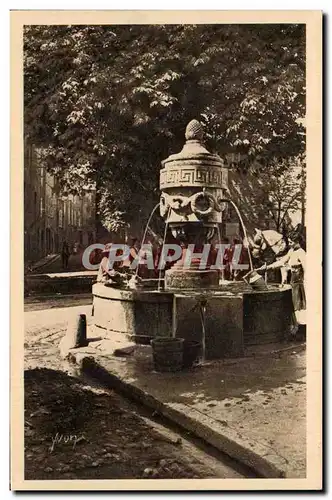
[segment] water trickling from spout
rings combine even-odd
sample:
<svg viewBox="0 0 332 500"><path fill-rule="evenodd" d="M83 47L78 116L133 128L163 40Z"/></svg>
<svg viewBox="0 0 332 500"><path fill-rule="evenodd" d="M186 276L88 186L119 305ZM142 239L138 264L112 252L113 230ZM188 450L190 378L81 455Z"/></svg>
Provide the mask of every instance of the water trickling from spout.
<svg viewBox="0 0 332 500"><path fill-rule="evenodd" d="M162 252L160 256L160 259L163 255L163 249L164 247L167 234L168 224L169 215L171 210L171 207L168 208L168 209L165 226L163 238L162 247ZM160 267L159 271L158 282L158 292L162 291L161 290L161 280L162 270L162 266L160 266L160 262L158 262L158 266Z"/></svg>
<svg viewBox="0 0 332 500"><path fill-rule="evenodd" d="M218 241L219 246L221 243L221 237L220 228L219 224L217 224L217 227ZM224 280L224 271L223 266L221 270L222 276L222 280Z"/></svg>
<svg viewBox="0 0 332 500"><path fill-rule="evenodd" d="M231 203L235 210L237 214L239 221L240 221L244 236L246 240L248 247L247 247L249 259L250 266L250 270L252 271L254 270L253 266L251 253L246 228L243 221L241 214L236 204L230 199L224 199L220 201Z"/></svg>
<svg viewBox="0 0 332 500"><path fill-rule="evenodd" d="M147 222L141 243L140 248L143 246L146 238L147 232L149 228L150 223L155 212L160 205L160 203L158 203L152 210L150 214L149 218ZM135 273L135 276L137 276L138 272L139 266L137 265Z"/></svg>
<svg viewBox="0 0 332 500"><path fill-rule="evenodd" d="M200 361L204 362L205 361L206 351L206 331L205 327L206 307L206 299L204 299L199 301L200 316L202 329L202 360Z"/></svg>
<svg viewBox="0 0 332 500"><path fill-rule="evenodd" d="M144 244L148 229L152 218L155 212L160 205L160 203L158 203L152 210L150 214L149 218L147 222L143 236L142 242L141 243L141 247Z"/></svg>

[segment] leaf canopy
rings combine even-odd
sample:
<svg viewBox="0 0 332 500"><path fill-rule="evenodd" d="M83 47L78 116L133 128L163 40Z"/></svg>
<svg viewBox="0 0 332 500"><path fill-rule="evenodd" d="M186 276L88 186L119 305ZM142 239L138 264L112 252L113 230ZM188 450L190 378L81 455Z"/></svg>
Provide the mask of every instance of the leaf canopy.
<svg viewBox="0 0 332 500"><path fill-rule="evenodd" d="M159 196L158 185L160 162L170 154L179 151L183 145L185 125L193 118L201 120L205 127L208 147L222 155L232 151L247 155L249 166L258 156L262 164L273 165L275 158L291 159L305 153L305 131L302 120L305 115L305 26L294 24L219 25L116 25L26 26L24 33L24 76L25 136L42 150L42 158L49 171L57 177L63 189L78 193L89 181L97 184L99 213L105 227L115 230L136 218L146 218Z"/></svg>

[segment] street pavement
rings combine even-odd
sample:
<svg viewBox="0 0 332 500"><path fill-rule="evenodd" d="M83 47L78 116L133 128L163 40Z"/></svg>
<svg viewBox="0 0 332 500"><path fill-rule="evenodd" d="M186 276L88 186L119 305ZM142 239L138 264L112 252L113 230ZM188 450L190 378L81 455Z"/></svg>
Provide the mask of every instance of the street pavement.
<svg viewBox="0 0 332 500"><path fill-rule="evenodd" d="M66 330L68 322L80 314L86 314L89 330L91 327L91 305L82 304L74 307L50 308L25 312L25 479L99 479L140 478L172 479L177 478L231 478L256 477L249 471L225 456L220 460L211 456L181 435L143 417L134 404L130 403L119 395L87 380L73 378L67 363L60 359L58 345ZM52 300L45 305L55 304Z"/></svg>
<svg viewBox="0 0 332 500"><path fill-rule="evenodd" d="M112 356L112 341L103 341L97 347L97 342L90 343L88 348L72 350L79 356L93 356L96 362L126 386L135 389L143 400L145 396L157 402L159 408L164 408L166 416L173 418L182 425L182 415L194 430L201 429L197 435L204 438L208 430L213 436L208 442L214 446L216 436L250 450L255 454L262 457L290 478L306 477L306 358L303 344L280 351L267 350L259 355L240 359L208 362L190 372L183 372L171 374L161 374L153 371L151 350L149 346L142 346L130 358L122 359ZM25 313L25 368L30 370L38 367L59 370L58 342L65 333L68 321L82 313L87 315L88 337L97 338L98 332L92 323L91 305L82 304L74 307L52 308ZM225 451L223 441L220 449ZM227 451L233 457L231 448Z"/></svg>
<svg viewBox="0 0 332 500"><path fill-rule="evenodd" d="M58 293L51 295L33 295L25 297L24 304L24 308L25 312L37 311L51 309L67 308L83 306L92 306L92 293L68 294L65 295ZM32 314L32 318L34 317Z"/></svg>
<svg viewBox="0 0 332 500"><path fill-rule="evenodd" d="M79 314L86 314L88 323L91 321L91 317L92 305L79 305L74 307L50 308L45 308L41 310L33 310L25 313L24 317L25 331L25 369L29 369L41 367L59 369L59 357L58 344L66 331L68 322L74 318ZM54 299L48 303L54 304Z"/></svg>
<svg viewBox="0 0 332 500"><path fill-rule="evenodd" d="M68 266L65 270L62 265L61 255L59 253L57 259L55 255L51 258L49 262L47 262L47 258L41 260L40 263L44 265L38 267L38 269L33 274L45 274L54 273L71 272L86 271L82 263L82 253L77 254L70 254L68 262ZM38 262L34 265L38 266Z"/></svg>
<svg viewBox="0 0 332 500"><path fill-rule="evenodd" d="M93 374L108 385L133 396L200 437L223 452L253 468L265 477L306 478L306 357L303 343L290 346L265 346L265 351L261 349L244 358L208 361L190 371L174 373L158 373L154 371L151 346L141 346L130 356L125 359L112 355L120 346L120 338L90 343L88 347L72 350L78 363L85 367L87 373ZM93 328L90 337L96 337L99 329Z"/></svg>

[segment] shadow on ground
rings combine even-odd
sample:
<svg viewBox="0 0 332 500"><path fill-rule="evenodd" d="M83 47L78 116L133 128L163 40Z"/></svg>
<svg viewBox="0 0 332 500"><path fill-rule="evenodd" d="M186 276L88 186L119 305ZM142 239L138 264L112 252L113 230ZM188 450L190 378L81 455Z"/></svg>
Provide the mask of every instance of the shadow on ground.
<svg viewBox="0 0 332 500"><path fill-rule="evenodd" d="M25 385L25 478L29 480L38 479L111 479L152 477L157 478L194 478L213 477L206 467L198 461L185 455L179 444L166 442L137 415L126 409L121 403L121 398L113 392L91 386L60 371L43 368L26 371L24 379Z"/></svg>

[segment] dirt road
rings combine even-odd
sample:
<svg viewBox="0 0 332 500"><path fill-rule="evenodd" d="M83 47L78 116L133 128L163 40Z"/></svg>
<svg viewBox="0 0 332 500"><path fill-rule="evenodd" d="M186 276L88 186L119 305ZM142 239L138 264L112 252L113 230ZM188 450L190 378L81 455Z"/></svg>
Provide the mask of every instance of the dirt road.
<svg viewBox="0 0 332 500"><path fill-rule="evenodd" d="M89 314L92 307L86 305L59 309L47 309L25 313L25 479L100 479L145 478L234 478L251 477L249 473L225 456L213 456L178 432L150 420L133 404L117 394L75 377L70 376L58 354L57 346L65 331L67 319L81 311Z"/></svg>

